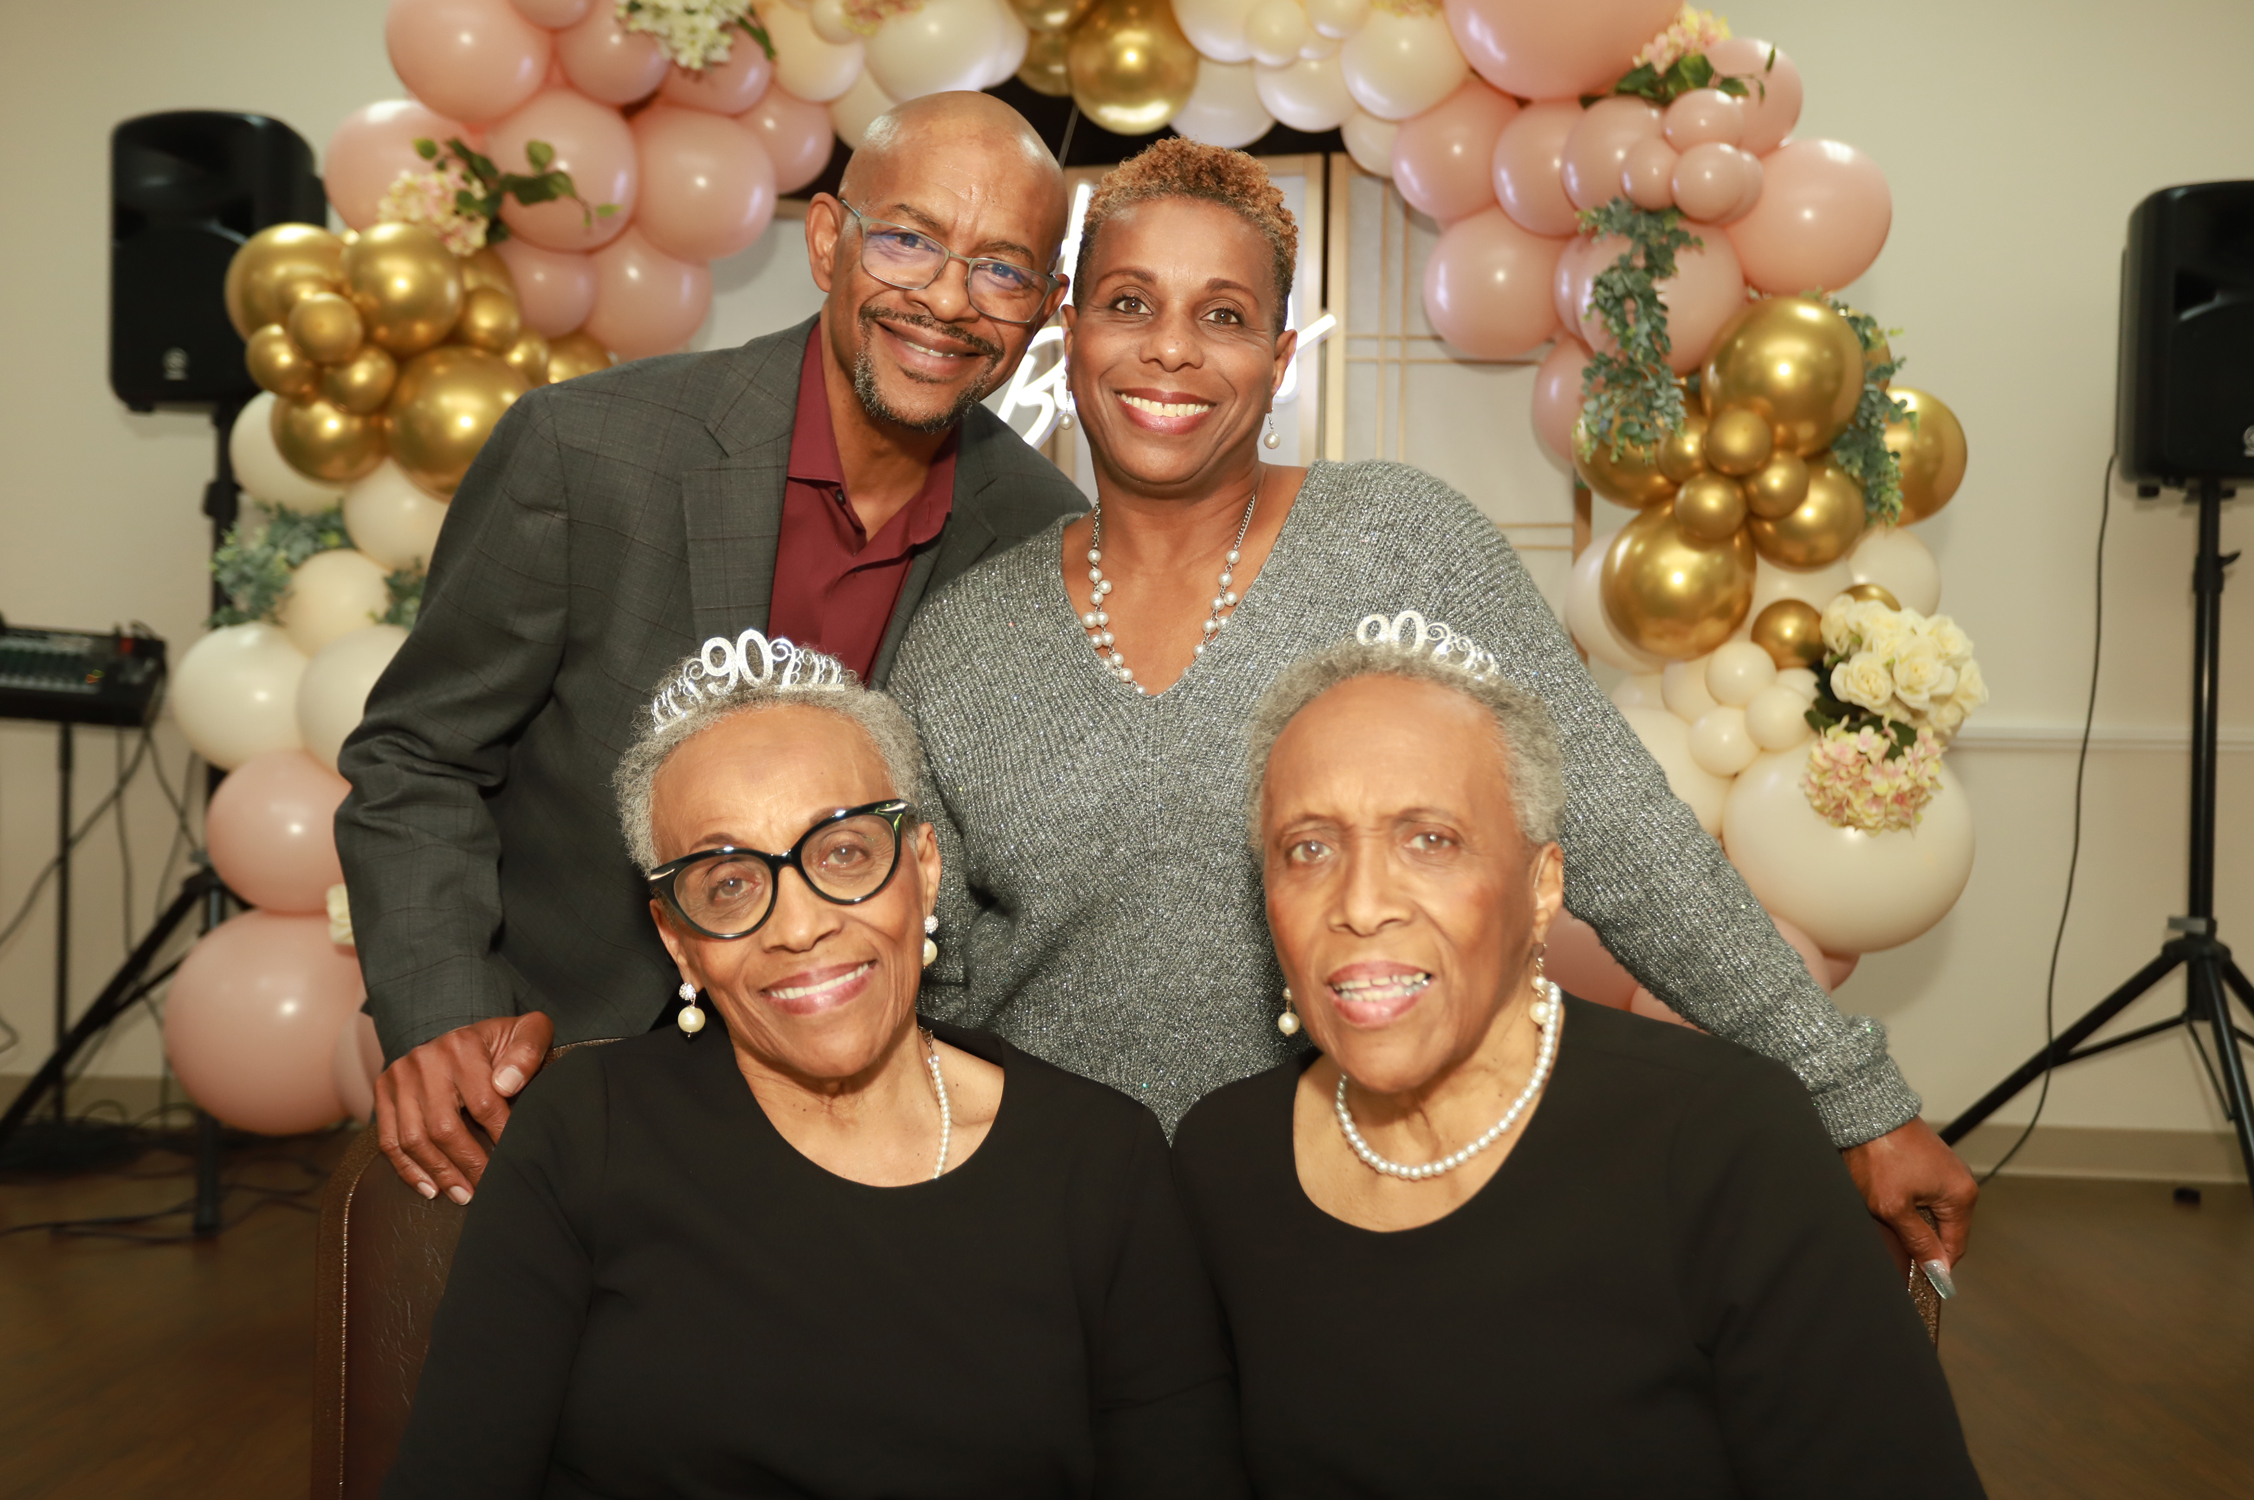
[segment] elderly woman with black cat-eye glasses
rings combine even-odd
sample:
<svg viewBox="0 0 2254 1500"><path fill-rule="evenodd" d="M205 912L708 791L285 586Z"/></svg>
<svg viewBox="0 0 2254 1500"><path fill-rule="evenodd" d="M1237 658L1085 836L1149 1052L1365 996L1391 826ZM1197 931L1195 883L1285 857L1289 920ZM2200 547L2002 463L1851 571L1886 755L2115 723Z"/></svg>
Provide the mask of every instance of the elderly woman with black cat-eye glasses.
<svg viewBox="0 0 2254 1500"><path fill-rule="evenodd" d="M922 753L900 709L827 661L748 633L685 662L616 776L625 838L648 877L651 910L682 977L677 1025L558 1059L524 1092L469 1211L388 1497L595 1494L858 1496L1242 1496L1232 1380L1214 1301L1172 1186L1165 1141L1149 1110L980 1033L918 1022L917 985L930 955L939 850L909 800Z"/></svg>

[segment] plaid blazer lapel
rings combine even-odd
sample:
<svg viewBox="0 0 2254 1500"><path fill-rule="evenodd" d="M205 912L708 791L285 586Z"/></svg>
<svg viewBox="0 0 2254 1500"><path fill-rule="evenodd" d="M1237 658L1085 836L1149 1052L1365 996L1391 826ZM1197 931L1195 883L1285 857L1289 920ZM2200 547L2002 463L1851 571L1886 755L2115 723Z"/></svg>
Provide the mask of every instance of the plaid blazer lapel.
<svg viewBox="0 0 2254 1500"><path fill-rule="evenodd" d="M819 319L811 319L795 327L747 343L738 351L742 382L706 425L726 455L717 463L682 472L679 480L688 552L691 611L696 637L733 636L748 628L765 629L771 603L801 360Z"/></svg>

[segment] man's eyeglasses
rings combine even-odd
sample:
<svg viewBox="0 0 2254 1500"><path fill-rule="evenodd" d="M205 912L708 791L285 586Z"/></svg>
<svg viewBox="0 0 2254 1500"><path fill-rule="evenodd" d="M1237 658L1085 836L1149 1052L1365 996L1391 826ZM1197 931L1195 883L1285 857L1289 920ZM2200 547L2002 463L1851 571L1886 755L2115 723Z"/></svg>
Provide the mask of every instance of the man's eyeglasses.
<svg viewBox="0 0 2254 1500"><path fill-rule="evenodd" d="M958 255L928 235L902 225L870 219L848 202L840 200L862 231L861 266L873 278L903 290L923 290L944 274L950 261L965 262L969 302L979 313L997 321L1021 325L1039 320L1056 277L1006 260Z"/></svg>
<svg viewBox="0 0 2254 1500"><path fill-rule="evenodd" d="M817 896L838 905L860 904L880 893L895 873L900 855L902 824L915 813L910 802L892 799L837 811L818 821L784 854L727 846L693 852L658 867L647 876L652 898L661 899L690 927L709 938L729 940L749 935L765 922L774 908L780 876L785 868L794 869Z"/></svg>

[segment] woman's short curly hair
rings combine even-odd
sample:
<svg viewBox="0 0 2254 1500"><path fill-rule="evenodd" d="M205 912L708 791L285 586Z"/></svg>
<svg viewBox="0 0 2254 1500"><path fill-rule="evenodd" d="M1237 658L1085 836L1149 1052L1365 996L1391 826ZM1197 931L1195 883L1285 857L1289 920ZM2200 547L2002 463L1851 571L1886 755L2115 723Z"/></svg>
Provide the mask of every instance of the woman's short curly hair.
<svg viewBox="0 0 2254 1500"><path fill-rule="evenodd" d="M1074 275L1076 283L1086 286L1089 266L1100 228L1110 217L1134 205L1167 198L1186 198L1216 203L1236 213L1268 240L1273 250L1276 331L1281 332L1286 319L1298 249L1298 226L1267 171L1247 153L1175 137L1161 139L1104 175L1094 191L1086 214Z"/></svg>

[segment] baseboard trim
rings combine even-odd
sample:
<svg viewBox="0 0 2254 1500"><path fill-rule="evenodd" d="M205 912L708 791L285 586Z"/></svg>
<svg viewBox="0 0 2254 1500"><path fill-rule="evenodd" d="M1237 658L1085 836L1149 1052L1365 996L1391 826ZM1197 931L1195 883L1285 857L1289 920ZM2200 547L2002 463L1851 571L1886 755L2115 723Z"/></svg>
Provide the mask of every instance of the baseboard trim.
<svg viewBox="0 0 2254 1500"><path fill-rule="evenodd" d="M2231 1134L2200 1131L2054 1126L2039 1126L2001 1175L2218 1183L2245 1182L2246 1176L2235 1139ZM1984 1124L1973 1129L1956 1149L1975 1173L1987 1173L2021 1135L2024 1125Z"/></svg>

